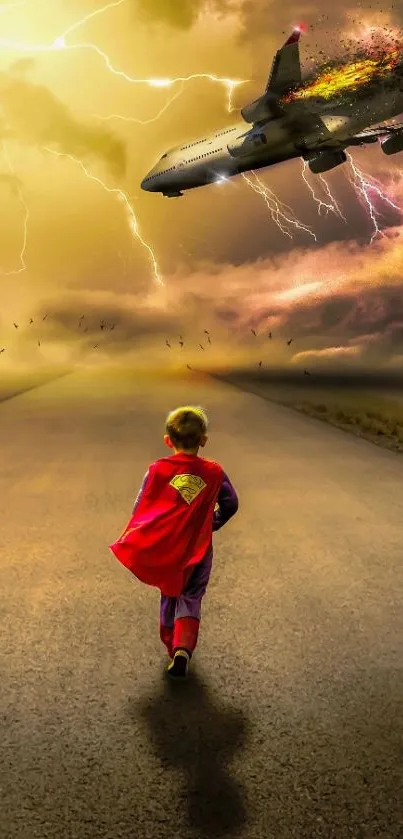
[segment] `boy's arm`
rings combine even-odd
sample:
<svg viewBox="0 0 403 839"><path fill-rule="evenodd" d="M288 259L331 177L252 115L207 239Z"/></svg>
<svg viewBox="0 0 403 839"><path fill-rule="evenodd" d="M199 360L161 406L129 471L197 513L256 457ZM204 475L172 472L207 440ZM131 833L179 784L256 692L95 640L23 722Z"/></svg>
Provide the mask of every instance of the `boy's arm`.
<svg viewBox="0 0 403 839"><path fill-rule="evenodd" d="M229 478L226 473L223 474L223 481L217 499L218 509L214 511L213 520L213 532L219 530L223 525L227 523L232 516L237 512L239 504L237 494Z"/></svg>
<svg viewBox="0 0 403 839"><path fill-rule="evenodd" d="M133 509L132 514L133 515L139 503L146 485L149 475L149 470L147 470L146 474L145 474L139 491L135 501Z"/></svg>

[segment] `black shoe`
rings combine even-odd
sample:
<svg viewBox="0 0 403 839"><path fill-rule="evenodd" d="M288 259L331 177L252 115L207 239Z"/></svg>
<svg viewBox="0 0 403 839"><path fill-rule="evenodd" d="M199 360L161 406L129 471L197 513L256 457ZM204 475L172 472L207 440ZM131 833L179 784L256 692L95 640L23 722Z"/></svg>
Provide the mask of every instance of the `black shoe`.
<svg viewBox="0 0 403 839"><path fill-rule="evenodd" d="M186 678L188 674L188 668L190 657L187 651L182 649L180 649L175 652L173 659L167 668L167 672L171 677L176 678Z"/></svg>

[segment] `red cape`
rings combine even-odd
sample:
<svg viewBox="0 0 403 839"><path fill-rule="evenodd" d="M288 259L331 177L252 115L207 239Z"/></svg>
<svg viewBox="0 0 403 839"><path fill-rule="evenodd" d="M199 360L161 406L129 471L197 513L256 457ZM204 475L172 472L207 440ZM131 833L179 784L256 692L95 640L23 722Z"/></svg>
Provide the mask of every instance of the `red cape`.
<svg viewBox="0 0 403 839"><path fill-rule="evenodd" d="M180 453L159 460L150 466L148 476L137 506L124 532L116 542L109 546L118 560L142 582L160 589L161 593L168 596L177 597L181 594L194 565L202 560L212 541L212 531L213 513L223 478L223 468L216 463L197 456Z"/></svg>

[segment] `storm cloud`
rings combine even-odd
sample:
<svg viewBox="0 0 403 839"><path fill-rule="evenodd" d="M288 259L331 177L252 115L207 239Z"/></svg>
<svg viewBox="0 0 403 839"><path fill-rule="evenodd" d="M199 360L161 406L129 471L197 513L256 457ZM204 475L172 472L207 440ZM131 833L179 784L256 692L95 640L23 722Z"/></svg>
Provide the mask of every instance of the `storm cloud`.
<svg viewBox="0 0 403 839"><path fill-rule="evenodd" d="M0 186L3 185L8 186L14 194L19 194L20 188L22 187L22 183L20 179L15 175L11 173L0 173Z"/></svg>
<svg viewBox="0 0 403 839"><path fill-rule="evenodd" d="M205 370L238 366L296 368L305 362L363 364L372 369L402 356L403 328L401 293L403 179L400 172L401 156L391 160L375 147L352 151L348 163L320 179L303 172L300 159L260 171L261 180L296 218L287 236L264 200L241 178L188 193L176 203L140 190L141 179L165 150L223 127L240 115L227 113L227 87L206 77L189 80L174 100L178 85L163 89L143 83L149 78L186 78L196 74L251 80L234 93L234 108L251 100L262 91L273 56L297 22L309 27L301 42L302 63L318 67L332 47L363 31L363 24L382 21L379 8L355 10L346 3L334 4L327 19L317 3L279 7L273 0L193 0L133 0L88 22L86 31L74 33L74 43L92 42L109 57L116 76L93 49L35 51L35 85L31 80L34 65L23 50L9 70L0 72L1 130L13 170L22 182L20 202L7 194L20 186L2 163L3 198L8 204L0 239L3 271L2 343L1 367L92 359L96 364L128 355L134 368L151 358L158 364L204 365ZM372 189L371 197L382 234L375 235L374 219L353 177L352 162L373 177L398 207L394 210ZM108 188L77 166L35 150L42 147L79 158L92 171L92 162L108 170ZM74 21L74 9L67 21L58 8L50 10L52 37ZM30 4L26 6L33 42L45 37ZM322 210L332 193L343 215ZM114 185L125 191L137 223L130 216ZM20 255L24 242L25 203L29 211L23 269ZM165 286L155 286L153 254ZM386 10L382 17L392 26L394 12ZM297 227L307 223L316 237ZM142 83L130 83L124 74Z"/></svg>
<svg viewBox="0 0 403 839"><path fill-rule="evenodd" d="M140 15L144 20L149 22L164 23L174 27L186 30L191 28L197 21L201 13L209 10L225 12L230 6L230 0L139 0L135 4L135 8L136 16Z"/></svg>
<svg viewBox="0 0 403 839"><path fill-rule="evenodd" d="M0 104L3 114L3 118L8 127L8 136L12 136L23 144L39 146L50 145L62 153L87 157L95 157L103 162L114 177L122 177L126 169L126 150L124 142L108 129L79 121L65 104L57 98L49 88L33 83L26 79L3 72L0 76Z"/></svg>

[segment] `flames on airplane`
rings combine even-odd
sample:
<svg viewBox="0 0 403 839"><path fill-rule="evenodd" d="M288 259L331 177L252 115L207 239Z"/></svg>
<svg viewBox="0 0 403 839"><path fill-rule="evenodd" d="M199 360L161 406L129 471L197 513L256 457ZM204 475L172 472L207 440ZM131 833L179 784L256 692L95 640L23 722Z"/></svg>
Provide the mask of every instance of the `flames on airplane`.
<svg viewBox="0 0 403 839"><path fill-rule="evenodd" d="M328 100L340 93L357 90L374 80L392 73L403 61L403 45L401 49L394 49L382 54L378 53L344 65L332 67L326 66L316 78L293 90L281 99L281 104L287 104L294 101L318 97Z"/></svg>

